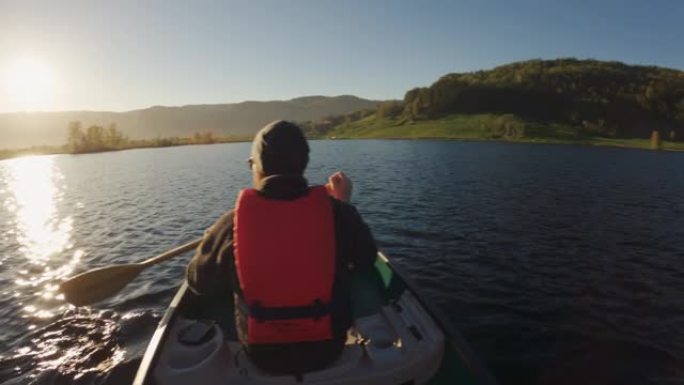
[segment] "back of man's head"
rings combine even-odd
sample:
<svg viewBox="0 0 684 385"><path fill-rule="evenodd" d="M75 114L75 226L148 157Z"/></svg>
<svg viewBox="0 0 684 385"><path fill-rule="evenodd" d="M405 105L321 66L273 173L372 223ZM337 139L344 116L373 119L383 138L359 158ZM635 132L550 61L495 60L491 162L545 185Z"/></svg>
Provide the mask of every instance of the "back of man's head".
<svg viewBox="0 0 684 385"><path fill-rule="evenodd" d="M308 163L309 155L309 146L300 128L293 123L281 120L272 122L261 129L255 136L252 146L252 159L258 169L266 176L280 174L295 174L302 175Z"/></svg>

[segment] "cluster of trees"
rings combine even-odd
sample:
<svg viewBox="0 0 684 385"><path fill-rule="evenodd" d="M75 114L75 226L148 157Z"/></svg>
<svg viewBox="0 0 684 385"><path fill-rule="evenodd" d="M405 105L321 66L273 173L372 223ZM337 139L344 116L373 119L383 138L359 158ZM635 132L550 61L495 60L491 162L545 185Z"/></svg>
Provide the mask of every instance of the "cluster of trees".
<svg viewBox="0 0 684 385"><path fill-rule="evenodd" d="M533 60L509 64L486 71L447 74L428 87L415 88L407 92L403 100L382 102L373 113L379 118L388 118L406 122L434 119L453 114L478 114L482 113L509 114L526 120L561 123L577 127L579 135L627 138L649 138L655 130L664 140L675 140L684 134L684 72L675 70L650 66L632 66L617 62L607 62L592 60L569 59ZM329 117L318 123L307 122L310 135L319 137L336 126L350 121L350 116ZM505 128L501 136L519 136L515 129Z"/></svg>
<svg viewBox="0 0 684 385"><path fill-rule="evenodd" d="M534 60L501 66L489 71L445 75L429 87L413 89L407 92L403 101L404 107L402 114L411 119L428 119L455 113L510 113L530 119L568 123L593 130L596 135L612 137L648 137L654 129L666 138L675 139L677 130L684 126L684 72L656 67L632 66L616 62L605 62L593 60L559 59L547 61Z"/></svg>
<svg viewBox="0 0 684 385"><path fill-rule="evenodd" d="M210 144L215 143L217 139L214 136L213 132L208 130L207 131L199 132L195 132L192 138L191 143L192 144Z"/></svg>
<svg viewBox="0 0 684 385"><path fill-rule="evenodd" d="M377 109L375 113L376 117L381 118L379 119L386 118L395 118L403 114L404 109L404 105L403 101L394 100L390 100L379 104Z"/></svg>
<svg viewBox="0 0 684 385"><path fill-rule="evenodd" d="M355 121L363 119L376 113L376 110L372 109L363 109L344 115L333 115L327 116L317 121L310 121L299 122L299 125L306 136L311 138L322 137L335 127Z"/></svg>
<svg viewBox="0 0 684 385"><path fill-rule="evenodd" d="M92 125L83 131L81 122L75 121L68 124L68 131L67 146L70 152L75 153L92 152L119 149L124 147L129 144L129 139L118 130L116 124L112 123L106 128L96 125Z"/></svg>
<svg viewBox="0 0 684 385"><path fill-rule="evenodd" d="M91 125L84 130L80 121L69 122L68 129L67 148L70 153L81 153L107 151L138 147L161 147L194 144L209 144L221 141L214 136L213 132L208 130L201 132L195 132L193 136L189 138L177 137L158 137L153 139L143 140L131 140L118 129L115 123L110 124L107 128L97 125Z"/></svg>

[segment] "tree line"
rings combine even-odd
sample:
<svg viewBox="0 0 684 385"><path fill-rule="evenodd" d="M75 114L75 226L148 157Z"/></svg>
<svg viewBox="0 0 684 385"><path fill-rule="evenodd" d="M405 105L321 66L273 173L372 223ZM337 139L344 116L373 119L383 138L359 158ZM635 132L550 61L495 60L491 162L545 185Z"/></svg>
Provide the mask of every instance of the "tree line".
<svg viewBox="0 0 684 385"><path fill-rule="evenodd" d="M80 121L69 122L68 129L67 147L72 153L92 152L119 149L124 147L130 143L128 137L118 130L115 123L110 124L105 130L104 126L92 125L83 130Z"/></svg>
<svg viewBox="0 0 684 385"><path fill-rule="evenodd" d="M671 69L649 66L634 66L621 63L569 58L553 60L532 60L504 65L490 70L465 73L454 73L443 76L430 86L410 89L402 99L382 102L375 110L335 117L328 117L318 122L304 122L307 133L313 136L322 135L336 126L374 115L379 119L392 119L406 122L435 119L452 114L511 114L526 120L563 123L576 127L579 133L591 136L622 138L649 138L655 130L662 140L676 140L684 136L684 72Z"/></svg>
<svg viewBox="0 0 684 385"><path fill-rule="evenodd" d="M83 153L116 150L139 147L159 147L194 144L209 144L218 142L232 141L226 138L220 139L215 137L212 131L208 130L201 132L196 132L191 138L177 137L159 137L151 139L137 140L132 140L120 131L115 123L111 123L109 126L105 127L98 125L91 125L84 129L80 121L75 121L68 124L67 144L66 145L68 152L73 153Z"/></svg>
<svg viewBox="0 0 684 385"><path fill-rule="evenodd" d="M676 139L677 133L684 125L684 72L664 68L644 66L632 66L617 62L605 62L593 60L559 59L546 61L534 60L501 66L489 71L445 75L429 87L411 89L404 97L402 115L410 119L428 119L455 113L510 113L532 120L568 123L589 131L596 135L610 137L648 137L655 129L665 138Z"/></svg>
<svg viewBox="0 0 684 385"><path fill-rule="evenodd" d="M331 130L339 125L363 119L376 113L374 109L365 109L357 111L344 115L329 115L317 121L309 121L299 122L299 125L306 136L311 138L322 137L326 135Z"/></svg>

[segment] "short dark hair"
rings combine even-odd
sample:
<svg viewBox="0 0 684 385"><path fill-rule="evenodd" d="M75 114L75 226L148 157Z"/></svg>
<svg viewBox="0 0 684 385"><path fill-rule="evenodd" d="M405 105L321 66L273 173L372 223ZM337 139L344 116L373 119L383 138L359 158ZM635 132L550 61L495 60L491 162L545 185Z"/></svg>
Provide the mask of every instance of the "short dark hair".
<svg viewBox="0 0 684 385"><path fill-rule="evenodd" d="M265 175L288 174L297 174L302 175L308 163L309 157L309 147L306 139L300 127L293 123L283 120L279 120L268 124L257 133L253 141L252 148L252 159L258 166Z"/></svg>

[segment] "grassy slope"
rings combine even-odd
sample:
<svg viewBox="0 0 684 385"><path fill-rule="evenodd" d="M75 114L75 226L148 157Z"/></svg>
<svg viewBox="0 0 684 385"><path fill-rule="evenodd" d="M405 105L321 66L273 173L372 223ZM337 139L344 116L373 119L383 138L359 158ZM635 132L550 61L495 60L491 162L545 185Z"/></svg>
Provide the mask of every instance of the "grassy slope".
<svg viewBox="0 0 684 385"><path fill-rule="evenodd" d="M328 137L341 139L352 138L375 139L440 139L463 140L502 140L518 142L549 143L569 143L604 146L638 148L650 149L650 142L649 138L639 139L620 139L596 137L585 134L577 127L555 123L544 123L525 121L512 115L480 114L473 115L453 115L438 119L432 120L409 122L391 119L381 119L371 116L358 121L340 125L329 132ZM515 137L506 137L501 135L504 126L514 126L520 133ZM662 147L667 150L679 150L684 151L684 143L664 142Z"/></svg>

